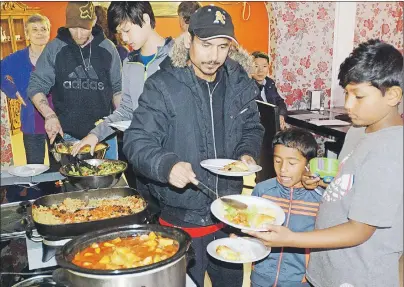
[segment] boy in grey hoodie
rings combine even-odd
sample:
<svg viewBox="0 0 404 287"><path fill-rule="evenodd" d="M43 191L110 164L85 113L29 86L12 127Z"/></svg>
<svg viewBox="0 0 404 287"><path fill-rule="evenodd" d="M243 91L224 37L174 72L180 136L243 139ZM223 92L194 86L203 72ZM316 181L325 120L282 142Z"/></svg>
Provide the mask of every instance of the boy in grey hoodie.
<svg viewBox="0 0 404 287"><path fill-rule="evenodd" d="M165 39L154 30L155 26L155 17L151 6L149 2L112 2L108 9L108 25L110 30L116 32L120 33L124 42L131 46L133 50L123 62L122 91L122 98L118 108L102 122L95 127L90 133L74 146L72 154L76 155L83 146L90 145L91 149L92 154L97 143L103 140L115 132L108 124L115 122L132 120L132 114L138 105L138 99L143 90L144 83L146 79L157 71L161 62L166 58L174 42L170 37Z"/></svg>

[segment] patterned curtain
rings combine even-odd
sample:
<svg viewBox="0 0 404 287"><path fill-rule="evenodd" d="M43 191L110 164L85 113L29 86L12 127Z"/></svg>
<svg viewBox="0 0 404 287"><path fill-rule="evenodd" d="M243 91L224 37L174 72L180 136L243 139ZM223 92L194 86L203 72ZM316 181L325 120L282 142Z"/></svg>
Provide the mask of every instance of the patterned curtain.
<svg viewBox="0 0 404 287"><path fill-rule="evenodd" d="M6 96L2 91L1 94L1 148L1 168L2 170L12 165L13 165L13 155L11 141L11 132L9 119L7 103Z"/></svg>

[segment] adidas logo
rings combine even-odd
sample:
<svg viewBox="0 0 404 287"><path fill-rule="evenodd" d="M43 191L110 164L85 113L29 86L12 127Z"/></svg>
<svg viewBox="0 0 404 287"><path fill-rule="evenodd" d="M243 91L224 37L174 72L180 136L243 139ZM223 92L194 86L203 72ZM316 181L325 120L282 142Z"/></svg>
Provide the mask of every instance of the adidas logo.
<svg viewBox="0 0 404 287"><path fill-rule="evenodd" d="M92 90L96 91L97 90L101 91L104 90L104 83L102 82L97 81L98 77L95 71L91 65L90 68L87 72L88 73L85 72L82 65L77 66L74 71L68 75L68 78L73 80L67 80L63 82L63 87L66 89L74 89L76 90L81 89L88 90Z"/></svg>

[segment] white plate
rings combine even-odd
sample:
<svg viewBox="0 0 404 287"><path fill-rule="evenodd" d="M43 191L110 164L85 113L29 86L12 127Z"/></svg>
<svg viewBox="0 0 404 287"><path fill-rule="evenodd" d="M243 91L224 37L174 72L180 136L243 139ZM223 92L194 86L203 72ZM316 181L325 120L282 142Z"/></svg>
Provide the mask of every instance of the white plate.
<svg viewBox="0 0 404 287"><path fill-rule="evenodd" d="M260 197L248 195L231 195L227 196L223 196L223 198L229 198L237 200L246 204L249 206L255 205L258 208L269 208L275 211L276 215L276 219L274 225L282 225L285 220L285 214L281 207L275 203L267 199ZM223 203L219 198L214 201L211 205L211 211L215 217L216 217L221 221L233 227L245 230L254 231L266 231L266 228L254 228L236 224L229 221L225 218L225 207Z"/></svg>
<svg viewBox="0 0 404 287"><path fill-rule="evenodd" d="M131 121L120 121L118 122L108 123L108 125L117 129L121 131L126 131L124 130L128 129L131 123Z"/></svg>
<svg viewBox="0 0 404 287"><path fill-rule="evenodd" d="M215 240L208 244L207 248L207 252L213 257L218 260L230 263L249 263L261 260L268 256L272 250L268 247L268 248L260 241L258 239L242 237L238 237L236 238L224 238ZM237 261L231 261L226 259L222 257L216 253L216 248L220 245L224 245L241 254L241 260Z"/></svg>
<svg viewBox="0 0 404 287"><path fill-rule="evenodd" d="M28 165L18 166L13 166L9 167L8 172L10 174L16 176L22 177L26 177L35 176L41 174L49 169L49 166L42 164L26 164Z"/></svg>
<svg viewBox="0 0 404 287"><path fill-rule="evenodd" d="M263 169L262 168L262 167L258 165L248 165L249 169L248 171L242 172L234 172L219 170L221 169L226 165L237 160L232 159L206 159L208 160L204 160L200 163L202 167L216 174L227 176L236 176L234 177L247 176L253 174Z"/></svg>

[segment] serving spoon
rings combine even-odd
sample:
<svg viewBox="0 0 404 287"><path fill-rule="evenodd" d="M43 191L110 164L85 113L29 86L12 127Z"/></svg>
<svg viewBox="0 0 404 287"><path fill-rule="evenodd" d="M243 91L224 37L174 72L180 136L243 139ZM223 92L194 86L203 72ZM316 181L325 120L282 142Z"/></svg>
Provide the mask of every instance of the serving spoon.
<svg viewBox="0 0 404 287"><path fill-rule="evenodd" d="M241 209L239 210L247 209L248 207L248 205L237 200L228 198L220 197L218 197L217 193L211 189L206 185L200 181L198 179L198 183L197 187L201 188L198 186L200 185L212 193L225 204L236 209Z"/></svg>

